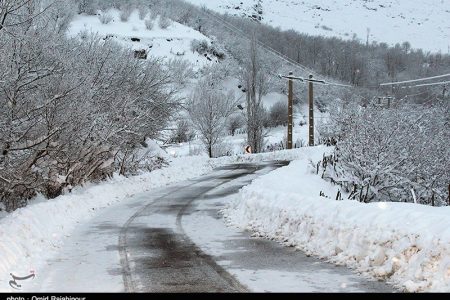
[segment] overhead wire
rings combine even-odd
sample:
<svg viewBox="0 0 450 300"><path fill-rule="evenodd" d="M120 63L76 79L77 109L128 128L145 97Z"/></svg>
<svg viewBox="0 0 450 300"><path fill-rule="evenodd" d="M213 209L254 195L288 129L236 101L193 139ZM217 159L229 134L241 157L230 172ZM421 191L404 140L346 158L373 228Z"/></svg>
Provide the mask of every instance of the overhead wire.
<svg viewBox="0 0 450 300"><path fill-rule="evenodd" d="M415 85L413 86L408 86L408 88L421 87L427 86L442 85L450 84L450 81L441 81L443 82L428 83Z"/></svg>
<svg viewBox="0 0 450 300"><path fill-rule="evenodd" d="M417 79L402 81L395 82L381 83L380 86L401 85L399 84L412 83L417 82L430 80L437 79L441 78L450 77L450 73L448 74L446 74L434 76L421 78Z"/></svg>

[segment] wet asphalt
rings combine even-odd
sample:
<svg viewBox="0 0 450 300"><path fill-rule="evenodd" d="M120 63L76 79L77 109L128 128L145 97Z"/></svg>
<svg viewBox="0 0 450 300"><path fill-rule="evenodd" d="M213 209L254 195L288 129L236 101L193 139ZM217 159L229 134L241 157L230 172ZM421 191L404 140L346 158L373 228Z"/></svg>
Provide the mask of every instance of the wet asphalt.
<svg viewBox="0 0 450 300"><path fill-rule="evenodd" d="M326 292L345 292L349 291L368 292L394 292L393 288L382 282L369 280L356 275L345 267L337 266L307 255L291 247L285 247L274 241L251 237L250 233L244 231L236 232L232 239L225 237L221 238L214 234L214 228L206 228L212 234L205 236L220 242L225 251L217 255L211 255L202 250L201 246L194 243L189 234L195 226L208 226L199 222L192 222L205 214L223 223L219 211L222 206L217 204L219 200L238 192L241 187L249 183L255 177L255 171L259 175L289 164L284 160L259 164L236 164L217 169L211 174L178 186L169 188L165 194L154 199L150 195L148 203L141 207L136 207L136 213L128 219L120 231L119 248L125 292L252 292L251 288L238 280L228 269L231 268L252 271L256 274L262 270L275 270L281 273L294 274L299 283L298 292L303 292L302 287L307 286L307 291ZM350 278L344 286L338 282L340 277ZM284 275L277 279L282 281Z"/></svg>

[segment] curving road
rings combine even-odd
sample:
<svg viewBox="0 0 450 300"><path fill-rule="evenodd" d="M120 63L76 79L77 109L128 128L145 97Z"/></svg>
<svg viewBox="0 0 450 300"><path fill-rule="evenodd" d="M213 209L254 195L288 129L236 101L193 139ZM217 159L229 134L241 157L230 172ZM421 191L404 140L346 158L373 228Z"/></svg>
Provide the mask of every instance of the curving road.
<svg viewBox="0 0 450 300"><path fill-rule="evenodd" d="M275 242L251 237L249 233L225 225L219 212L234 196L240 188L259 176L284 165L289 162L269 162L262 164L238 164L216 169L211 174L173 186L136 195L130 195L131 199L121 204L106 209L87 224L82 225L68 240L60 252L60 256L50 261L48 266L40 270L41 275L28 287L27 291L88 292L283 292L394 292L392 288L385 283L369 280L343 267L334 265L306 255L292 248L282 246Z"/></svg>

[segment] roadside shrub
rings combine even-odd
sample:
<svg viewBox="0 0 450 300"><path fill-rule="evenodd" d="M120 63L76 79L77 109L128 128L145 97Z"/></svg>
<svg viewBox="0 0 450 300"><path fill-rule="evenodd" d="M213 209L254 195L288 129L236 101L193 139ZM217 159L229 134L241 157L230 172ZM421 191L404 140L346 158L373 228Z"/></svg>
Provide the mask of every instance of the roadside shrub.
<svg viewBox="0 0 450 300"><path fill-rule="evenodd" d="M152 30L153 28L153 21L150 19L148 19L144 21L145 25L145 26L147 30Z"/></svg>
<svg viewBox="0 0 450 300"><path fill-rule="evenodd" d="M279 101L272 106L269 113L270 122L271 126L275 127L281 125L286 126L287 124L287 120L288 106L286 102L287 101Z"/></svg>
<svg viewBox="0 0 450 300"><path fill-rule="evenodd" d="M128 21L130 16L132 12L132 7L128 5L121 7L120 15L120 19L122 22L126 22Z"/></svg>
<svg viewBox="0 0 450 300"><path fill-rule="evenodd" d="M103 24L108 24L113 21L113 17L109 14L101 14L99 17L100 22Z"/></svg>
<svg viewBox="0 0 450 300"><path fill-rule="evenodd" d="M159 27L162 29L167 29L172 23L170 19L165 16L161 16L159 22Z"/></svg>

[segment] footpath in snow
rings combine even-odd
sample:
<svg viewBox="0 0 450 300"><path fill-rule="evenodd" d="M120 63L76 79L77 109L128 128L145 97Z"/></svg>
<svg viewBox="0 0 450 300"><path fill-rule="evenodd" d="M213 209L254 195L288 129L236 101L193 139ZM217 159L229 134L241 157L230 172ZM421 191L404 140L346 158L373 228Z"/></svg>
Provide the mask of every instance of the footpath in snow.
<svg viewBox="0 0 450 300"><path fill-rule="evenodd" d="M243 155L210 159L205 156L196 156L172 158L169 166L152 172L128 178L117 176L110 180L99 184L94 184L76 188L69 194L63 195L51 200L46 200L41 196L31 201L30 205L0 217L0 292L13 291L7 283L12 279L10 273L19 276L25 276L35 270L39 277L40 268L59 251L66 240L76 228L83 225L105 208L131 200L133 195L197 177L210 172L213 168L232 163L248 163L266 160L294 160L314 150L310 148L304 148L291 151L284 151L251 155Z"/></svg>
<svg viewBox="0 0 450 300"><path fill-rule="evenodd" d="M256 235L276 240L284 244L296 247L309 254L324 258L334 263L345 265L364 274L384 280L403 290L413 292L450 292L450 207L431 207L417 204L384 202L366 204L349 200L335 201L338 187L321 179L309 164L309 158L314 162L321 160L325 148L315 147L316 151L312 152L287 166L255 179L251 184L241 189L237 197L223 212L229 224L252 231ZM318 196L321 191L330 198Z"/></svg>

